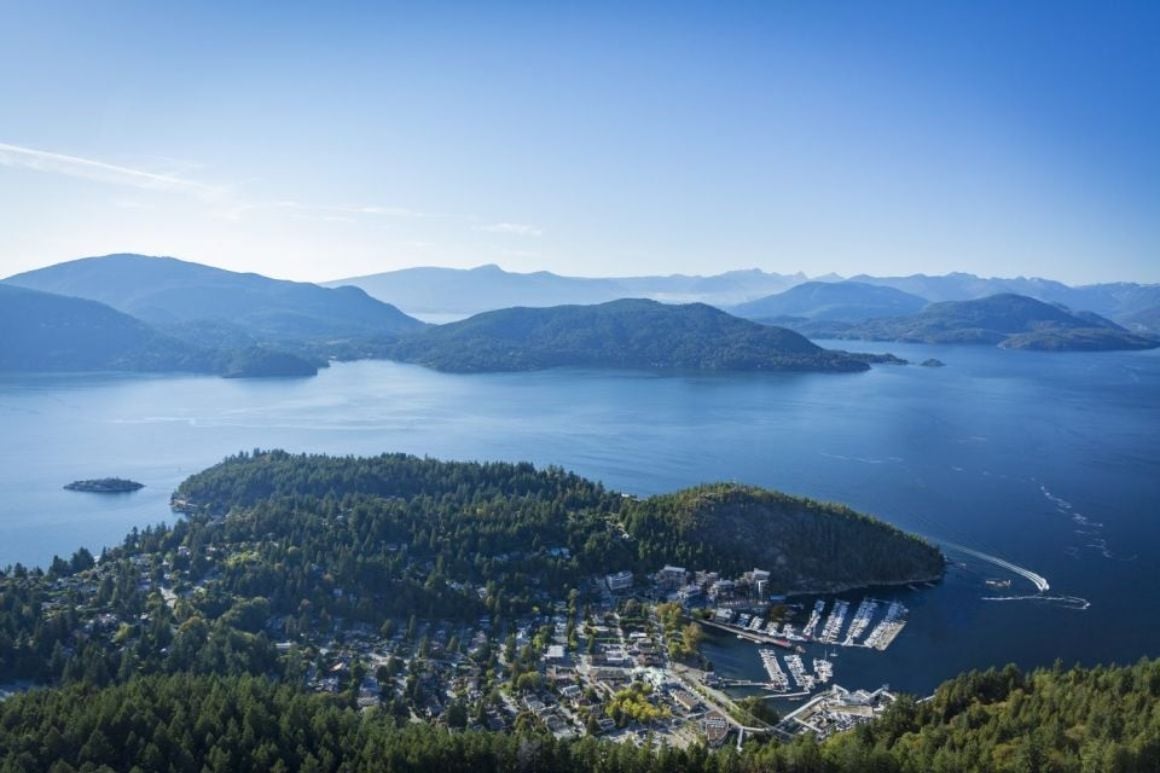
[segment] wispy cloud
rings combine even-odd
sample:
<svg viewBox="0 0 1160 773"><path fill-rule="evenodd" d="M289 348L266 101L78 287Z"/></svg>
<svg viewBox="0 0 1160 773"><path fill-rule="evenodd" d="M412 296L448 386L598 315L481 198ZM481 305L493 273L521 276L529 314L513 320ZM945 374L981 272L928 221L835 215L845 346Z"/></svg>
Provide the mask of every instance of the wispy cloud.
<svg viewBox="0 0 1160 773"><path fill-rule="evenodd" d="M92 180L108 184L147 190L192 195L214 206L214 214L232 220L240 219L249 212L276 210L296 212L301 216L331 221L352 221L360 217L415 218L433 217L437 215L403 207L375 205L336 206L311 204L290 200L261 201L245 198L228 186L211 185L185 176L167 174L112 164L102 161L4 143L0 143L0 167L20 168ZM134 200L131 204L118 202L118 206L142 208L148 205Z"/></svg>
<svg viewBox="0 0 1160 773"><path fill-rule="evenodd" d="M22 168L93 180L106 183L145 189L189 193L208 200L220 199L227 193L226 189L182 177L116 165L96 160L9 144L0 143L0 166Z"/></svg>
<svg viewBox="0 0 1160 773"><path fill-rule="evenodd" d="M524 224L504 222L487 225L478 226L477 230L495 233L522 236L528 236L537 237L543 234L543 230L535 226Z"/></svg>
<svg viewBox="0 0 1160 773"><path fill-rule="evenodd" d="M252 203L247 206L253 209L279 209L296 211L306 213L315 213L327 216L380 216L396 218L418 218L439 217L435 214L423 212L403 207L381 206L374 205L366 206L348 206L316 205L294 201L278 201L263 203Z"/></svg>

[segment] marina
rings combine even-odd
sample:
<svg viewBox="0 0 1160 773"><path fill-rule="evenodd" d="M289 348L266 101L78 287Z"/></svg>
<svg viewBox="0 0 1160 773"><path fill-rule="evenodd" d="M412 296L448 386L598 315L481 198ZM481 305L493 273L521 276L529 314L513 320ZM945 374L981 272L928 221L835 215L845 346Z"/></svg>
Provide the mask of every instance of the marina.
<svg viewBox="0 0 1160 773"><path fill-rule="evenodd" d="M733 688L746 689L756 688L765 692L764 699L783 701L811 695L834 684L839 647L883 652L890 647L907 623L908 609L900 600L885 600L867 595L860 598L818 598L810 605L791 608L788 616L776 622L768 620L760 611L736 612L723 608L705 611L708 615L698 618L703 625L733 634L737 639L761 645L757 651L763 673L761 677L754 675L723 676L722 684Z"/></svg>

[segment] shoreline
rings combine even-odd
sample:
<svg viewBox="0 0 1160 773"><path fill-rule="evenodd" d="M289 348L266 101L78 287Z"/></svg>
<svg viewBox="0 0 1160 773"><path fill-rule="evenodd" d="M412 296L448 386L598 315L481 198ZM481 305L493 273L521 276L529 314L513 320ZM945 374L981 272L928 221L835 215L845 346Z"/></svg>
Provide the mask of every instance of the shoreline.
<svg viewBox="0 0 1160 773"><path fill-rule="evenodd" d="M945 578L945 572L925 578L893 581L886 581L841 585L829 590L798 590L788 591L784 594L787 599L806 596L813 596L836 595L856 591L867 591L875 587L895 588L901 586L907 586L924 583L939 583Z"/></svg>

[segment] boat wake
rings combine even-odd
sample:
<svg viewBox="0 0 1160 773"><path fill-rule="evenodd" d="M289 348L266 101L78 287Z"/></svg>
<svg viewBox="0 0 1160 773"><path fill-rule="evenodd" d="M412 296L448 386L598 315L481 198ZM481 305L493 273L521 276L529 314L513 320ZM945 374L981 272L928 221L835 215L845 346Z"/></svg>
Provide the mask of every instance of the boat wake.
<svg viewBox="0 0 1160 773"><path fill-rule="evenodd" d="M1030 581L1036 588L1039 593L1047 591L1050 587L1048 580L1044 577L1026 568L1017 565L998 557L977 551L967 547L944 541L943 545L1012 572Z"/></svg>
<svg viewBox="0 0 1160 773"><path fill-rule="evenodd" d="M1005 596L984 596L981 600L994 602L1015 601L1029 601L1054 604L1066 608L1081 611L1088 609L1091 605L1089 601L1081 597L1064 595L1056 596L1048 596L1040 594L1031 594L1027 595Z"/></svg>
<svg viewBox="0 0 1160 773"><path fill-rule="evenodd" d="M1090 550L1096 552L1106 559L1123 560L1134 560L1135 556L1127 559L1115 555L1109 547L1107 541L1102 535L1103 523L1089 518L1077 510L1072 503L1049 490L1046 485L1040 483L1039 488L1044 497L1056 508L1057 512L1069 518L1072 522L1075 535L1085 539L1084 544L1080 545L1074 554L1070 552L1068 554L1078 558L1079 550Z"/></svg>
<svg viewBox="0 0 1160 773"><path fill-rule="evenodd" d="M904 460L900 457L871 458L851 456L836 454L825 451L819 451L819 454L825 457L845 461L858 462L858 463L874 465L887 464L897 464Z"/></svg>

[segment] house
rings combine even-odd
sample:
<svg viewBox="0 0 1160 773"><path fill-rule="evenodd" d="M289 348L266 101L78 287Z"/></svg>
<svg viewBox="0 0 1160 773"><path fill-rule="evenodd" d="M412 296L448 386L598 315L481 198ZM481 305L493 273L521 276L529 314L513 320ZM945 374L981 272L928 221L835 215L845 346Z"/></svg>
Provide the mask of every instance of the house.
<svg viewBox="0 0 1160 773"><path fill-rule="evenodd" d="M735 593L736 583L731 580L719 579L710 586L710 596L715 599L732 597Z"/></svg>
<svg viewBox="0 0 1160 773"><path fill-rule="evenodd" d="M690 693L682 690L674 690L672 694L673 699L687 712L692 712L699 704L698 699Z"/></svg>
<svg viewBox="0 0 1160 773"><path fill-rule="evenodd" d="M610 591L615 592L625 590L631 588L633 584L633 574L630 570L626 570L611 574L606 576L606 584Z"/></svg>
<svg viewBox="0 0 1160 773"><path fill-rule="evenodd" d="M725 740L729 733L729 725L725 717L718 713L711 713L704 718L701 723L703 731L709 744L714 747L721 745Z"/></svg>
<svg viewBox="0 0 1160 773"><path fill-rule="evenodd" d="M663 588L674 590L685 584L688 573L684 568L670 565L666 565L656 573L656 582Z"/></svg>
<svg viewBox="0 0 1160 773"><path fill-rule="evenodd" d="M766 592L769 586L770 572L756 568L750 572L746 573L746 578L759 596L763 596Z"/></svg>

